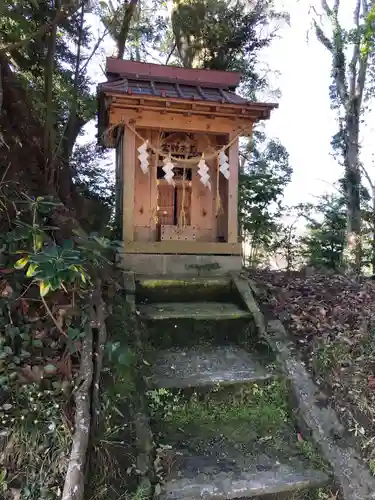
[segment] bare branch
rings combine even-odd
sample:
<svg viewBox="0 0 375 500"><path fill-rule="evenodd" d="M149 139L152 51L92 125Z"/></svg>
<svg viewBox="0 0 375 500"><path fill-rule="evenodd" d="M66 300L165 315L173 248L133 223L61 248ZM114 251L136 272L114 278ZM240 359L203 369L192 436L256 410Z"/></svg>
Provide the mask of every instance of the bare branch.
<svg viewBox="0 0 375 500"><path fill-rule="evenodd" d="M359 22L360 24L360 14L361 0L356 0L356 5L354 11L354 20L353 18L354 26L355 31L356 29L355 42L353 48L353 52L351 61L349 65L349 69L351 74L349 84L349 96L352 100L355 96L355 92L357 83L357 66L359 61L360 55L360 46L361 36Z"/></svg>
<svg viewBox="0 0 375 500"><path fill-rule="evenodd" d="M174 42L172 47L169 53L168 54L165 64L168 65L171 57L172 56L174 51L175 51L177 44L176 46L176 42Z"/></svg>
<svg viewBox="0 0 375 500"><path fill-rule="evenodd" d="M357 83L355 91L355 95L358 100L358 104L361 105L362 103L362 99L365 85L366 77L368 62L368 54L366 50L364 54L360 54L359 61L359 67L358 74ZM362 0L362 4L363 16L366 19L369 13L369 8L367 0Z"/></svg>
<svg viewBox="0 0 375 500"><path fill-rule="evenodd" d="M332 11L328 4L326 0L322 0L321 3L323 9L326 13L329 18L332 15ZM337 0L336 0L335 5L336 8L336 4ZM338 4L339 2L339 0L338 0Z"/></svg>
<svg viewBox="0 0 375 500"><path fill-rule="evenodd" d="M316 35L319 41L333 54L334 52L334 47L331 41L324 33L322 29L318 24L314 18L313 23L316 31Z"/></svg>
<svg viewBox="0 0 375 500"><path fill-rule="evenodd" d="M82 74L86 69L93 56L94 56L100 45L104 39L109 33L109 30L106 28L103 33L98 39L93 48L91 53L84 63L81 67L80 70L80 74Z"/></svg>
<svg viewBox="0 0 375 500"><path fill-rule="evenodd" d="M372 190L373 189L375 188L375 185L373 181L372 180L370 175L361 162L360 163L360 167L370 186Z"/></svg>
<svg viewBox="0 0 375 500"><path fill-rule="evenodd" d="M342 30L338 20L338 12L340 4L340 0L335 0L333 9L330 8L326 0L322 0L321 4L324 11L331 24L333 32L333 38L331 41L327 36L314 18L313 22L318 40L327 48L331 54L333 59L333 75L340 98L343 105L346 106L348 101L348 93L345 68L345 55L343 47L343 43Z"/></svg>

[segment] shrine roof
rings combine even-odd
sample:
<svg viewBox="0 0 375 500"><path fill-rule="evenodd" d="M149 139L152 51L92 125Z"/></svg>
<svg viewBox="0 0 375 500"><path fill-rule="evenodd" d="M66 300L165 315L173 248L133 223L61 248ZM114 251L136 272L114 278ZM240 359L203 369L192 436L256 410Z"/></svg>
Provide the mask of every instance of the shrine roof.
<svg viewBox="0 0 375 500"><path fill-rule="evenodd" d="M233 92L240 82L241 73L201 69L193 69L130 61L126 61L113 58L107 58L106 72L108 81L99 85L98 89L100 93L121 93L131 95L147 96L198 101L205 101L232 104L247 104L247 100Z"/></svg>
<svg viewBox="0 0 375 500"><path fill-rule="evenodd" d="M101 144L105 144L104 133L110 122L111 110L117 109L128 116L137 113L137 124L141 121L143 112L175 114L182 117L188 114L198 119L203 116L207 118L220 117L221 121L214 124L226 133L235 121L238 127L240 122L247 126L259 120L268 119L272 110L276 108L278 104L252 102L236 94L235 90L241 79L241 73L201 69L194 69L122 60L114 58L107 58L106 67L107 81L98 85L98 139Z"/></svg>

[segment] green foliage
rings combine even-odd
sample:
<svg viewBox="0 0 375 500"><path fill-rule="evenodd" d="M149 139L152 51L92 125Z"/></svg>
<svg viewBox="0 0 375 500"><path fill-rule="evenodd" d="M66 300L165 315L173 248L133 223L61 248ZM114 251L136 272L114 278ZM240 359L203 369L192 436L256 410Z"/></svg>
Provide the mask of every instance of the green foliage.
<svg viewBox="0 0 375 500"><path fill-rule="evenodd" d="M363 37L363 43L361 49L363 56L369 56L374 51L375 47L375 4L373 4L365 20L364 30Z"/></svg>
<svg viewBox="0 0 375 500"><path fill-rule="evenodd" d="M13 391L10 398L0 408L0 417L2 425L1 473L0 488L4 491L2 498L11 499L10 488L15 492L19 493L20 500L57 500L60 496L60 488L66 469L66 457L69 452L71 431L63 418L63 410L66 404L65 396L60 387L43 390L38 383L19 387L17 391Z"/></svg>
<svg viewBox="0 0 375 500"><path fill-rule="evenodd" d="M235 441L237 432L243 431L243 424L251 422L251 432L261 436L277 431L284 426L287 419L287 405L286 386L278 381L263 387L255 384L233 393L228 404L228 400L219 396L220 388L203 398L195 392L191 398L186 398L183 393L176 393L163 389L149 391L150 406L156 419L170 424L176 429L183 429L189 425L195 425L213 430L217 428L217 423L220 422L228 432L227 437Z"/></svg>
<svg viewBox="0 0 375 500"><path fill-rule="evenodd" d="M246 241L248 241L251 247L250 263L253 265L259 262L266 252L270 250L274 235L277 230L282 210L281 201L285 188L291 179L292 169L289 162L289 154L279 141L273 139L267 140L264 133L256 132L252 141L243 154L244 159L243 166L240 171L239 182L239 212L241 232Z"/></svg>
<svg viewBox="0 0 375 500"><path fill-rule="evenodd" d="M59 229L49 226L46 222L50 214L59 204L49 197L41 197L33 198L23 195L23 200L19 203L20 209L14 221L15 228L6 235L5 240L9 248L9 253L15 255L21 255L13 264L15 269L25 271L26 277L31 279L33 283L37 283L42 297L46 296L49 292L61 289L65 291L69 288L87 290L91 282L90 278L95 268L100 268L110 263L113 257L113 252L117 244L93 234L86 237L78 236L74 240L65 240L60 246L51 239L51 232Z"/></svg>
<svg viewBox="0 0 375 500"><path fill-rule="evenodd" d="M120 58L127 58L133 60L143 61L149 56L150 48L154 48L164 38L164 34L167 26L164 17L160 14L161 8L165 7L165 3L157 0L152 0L140 2L133 8L129 8L129 2L124 2L120 0L99 1L99 15L103 24L116 44L118 54Z"/></svg>
<svg viewBox="0 0 375 500"><path fill-rule="evenodd" d="M300 240L303 246L302 254L306 257L308 265L318 268L328 269L336 271L342 270L344 266L343 258L343 254L345 246L346 230L346 219L345 200L343 195L323 195L315 207L305 206L300 207L302 213L308 220L307 228L308 234Z"/></svg>
<svg viewBox="0 0 375 500"><path fill-rule="evenodd" d="M97 199L101 201L104 209L113 207L114 203L115 181L112 170L112 159L109 154L99 150L96 142L90 142L85 144L76 146L73 153L70 164L73 171L76 184L87 199Z"/></svg>
<svg viewBox="0 0 375 500"><path fill-rule="evenodd" d="M42 26L56 16L55 3L45 0L38 1L30 0L4 0L0 15L0 45L7 45L24 40L29 41L12 51L12 63L22 83L28 91L39 117L43 123L46 116L46 57L50 37L49 30L41 38L32 36ZM74 88L75 84L76 44L78 39L79 13L75 12L68 20L59 24L57 31L56 44L56 56L54 60L53 83L53 123L54 145L59 154L64 153L68 132L68 119L75 95ZM90 90L90 79L85 71L80 73L78 83L77 107L78 113L74 128L74 140L80 132L84 124L95 115L96 101ZM81 38L82 49L87 48L90 42L89 27L85 25Z"/></svg>
<svg viewBox="0 0 375 500"><path fill-rule="evenodd" d="M175 1L172 16L172 25L179 58L184 66L191 67L191 66L219 70L234 70L242 73L248 88L253 94L265 85L265 79L259 76L255 68L259 51L270 44L275 35L275 30L272 24L274 20L286 20L287 16L273 11L273 2L269 0L260 0L250 7L243 1L232 3L222 0L189 0L187 1Z"/></svg>

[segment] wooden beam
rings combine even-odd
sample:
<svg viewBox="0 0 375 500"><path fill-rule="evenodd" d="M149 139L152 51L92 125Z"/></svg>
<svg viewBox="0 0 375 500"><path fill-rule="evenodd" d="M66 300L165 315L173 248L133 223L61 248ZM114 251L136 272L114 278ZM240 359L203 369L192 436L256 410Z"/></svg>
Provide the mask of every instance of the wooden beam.
<svg viewBox="0 0 375 500"><path fill-rule="evenodd" d="M236 110L238 112L241 108L245 109L249 112L251 111L259 113L266 111L270 112L274 109L278 109L278 104L270 103L249 102L249 101L240 103L226 102L220 102L198 99L195 102L190 99L176 98L148 95L143 96L145 101L156 105L160 102L163 106L166 98L171 105L181 106L182 104L189 105L193 102L197 105L208 108L213 105L218 106L222 109ZM119 92L106 92L106 95L110 95L113 99L113 102L121 102L130 104L133 101L139 101L140 98L138 94L127 94Z"/></svg>
<svg viewBox="0 0 375 500"><path fill-rule="evenodd" d="M238 243L238 172L239 150L239 140L237 137L229 148L229 168L228 191L228 243ZM234 138L232 134L230 137L230 142Z"/></svg>
<svg viewBox="0 0 375 500"><path fill-rule="evenodd" d="M191 103L187 105L173 106L164 101L160 103L161 105L156 106L148 103L140 104L139 99L130 103L118 100L113 104L112 109L130 110L139 109L143 111L148 111L165 112L167 108L169 112L179 114L185 114L190 113L194 115L210 117L213 113L215 117L222 118L237 119L238 115L245 121L246 119L249 124L260 120L266 117L259 117L259 112L250 111L242 114L241 109L233 108L222 111L218 111L212 112L211 107L204 106L200 106L200 103Z"/></svg>
<svg viewBox="0 0 375 500"><path fill-rule="evenodd" d="M136 152L135 146L136 144L136 138L134 132L129 129L126 126L124 132L123 166L124 170L123 175L124 182L123 189L123 240L126 242L132 242L134 238L133 211L134 213L134 188L135 174Z"/></svg>
<svg viewBox="0 0 375 500"><path fill-rule="evenodd" d="M129 110L122 110L118 108L111 110L109 125L113 125L118 123L122 120L127 122L131 120L136 128L150 128L160 130L195 132L221 134L239 133L242 129L244 132L240 135L247 136L252 127L248 120L223 118L215 120L202 116L193 116L187 117L180 114L170 113L163 115L163 119L160 118L160 109L158 112Z"/></svg>
<svg viewBox="0 0 375 500"><path fill-rule="evenodd" d="M242 247L240 243L232 244L228 243L210 242L178 241L145 242L134 242L124 241L124 254L194 254L199 255L203 254L218 255L241 255L242 251Z"/></svg>

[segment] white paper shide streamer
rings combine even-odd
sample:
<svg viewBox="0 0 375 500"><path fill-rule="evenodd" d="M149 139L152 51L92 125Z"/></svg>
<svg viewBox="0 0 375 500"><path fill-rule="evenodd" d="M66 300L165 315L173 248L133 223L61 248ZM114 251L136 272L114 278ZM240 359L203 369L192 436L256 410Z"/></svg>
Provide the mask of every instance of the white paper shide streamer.
<svg viewBox="0 0 375 500"><path fill-rule="evenodd" d="M229 168L228 157L225 153L224 151L221 151L219 155L219 169L220 171L227 180L228 180L230 175Z"/></svg>
<svg viewBox="0 0 375 500"><path fill-rule="evenodd" d="M207 166L203 156L202 157L198 164L198 173L200 176L200 180L203 185L211 190L211 184L210 179L209 170L208 166Z"/></svg>
<svg viewBox="0 0 375 500"><path fill-rule="evenodd" d="M149 155L147 151L148 143L148 141L145 141L142 145L138 147L138 154L139 152L138 158L140 162L140 166L144 174L147 174L148 172L149 167L148 158Z"/></svg>
<svg viewBox="0 0 375 500"><path fill-rule="evenodd" d="M175 184L173 177L175 175L173 171L174 165L173 163L172 163L170 158L165 158L163 161L164 165L163 168L163 172L164 170L165 174L164 178L168 183L169 184L174 186Z"/></svg>

